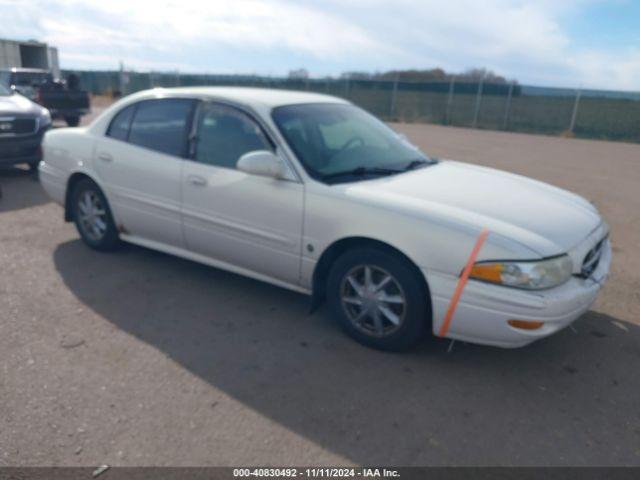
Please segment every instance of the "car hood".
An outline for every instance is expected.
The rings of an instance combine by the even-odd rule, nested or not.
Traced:
[[[440,161],[438,164],[402,174],[351,184],[347,192],[349,196],[366,197],[368,201],[381,202],[386,207],[464,226],[487,229],[525,246],[544,257],[565,253],[582,241],[601,224],[602,220],[596,209],[585,199],[575,194],[532,179],[498,170],[454,161]]]
[[[17,116],[39,116],[43,108],[20,94],[14,94],[12,95],[4,95],[0,96],[0,116],[14,115]]]

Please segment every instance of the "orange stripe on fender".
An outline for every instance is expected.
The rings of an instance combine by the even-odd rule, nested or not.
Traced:
[[[475,263],[476,259],[481,248],[490,232],[486,229],[483,229],[478,237],[473,249],[469,257],[455,290],[451,300],[442,325],[439,332],[439,337],[444,337],[448,330],[462,293],[467,282],[472,268]]]

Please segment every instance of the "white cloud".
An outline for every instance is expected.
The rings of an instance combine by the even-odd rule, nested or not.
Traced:
[[[120,59],[133,68],[220,72],[284,73],[290,68],[305,66],[318,75],[338,73],[345,70],[380,70],[405,67],[422,68],[438,67],[458,71],[474,66],[491,68],[499,73],[524,82],[577,86],[640,89],[640,54],[637,48],[624,51],[598,51],[581,46],[566,28],[566,20],[583,12],[585,7],[599,0],[541,0],[534,2],[519,0],[463,0],[444,2],[440,0],[325,0],[321,2],[300,0],[207,0],[113,0],[97,2],[83,2],[79,0],[36,0],[19,3],[0,0],[0,9],[12,19],[3,23],[3,36],[37,37],[58,46],[63,64],[74,67],[115,68]]]
[[[266,48],[281,47],[297,49],[320,57],[337,52],[346,45],[353,49],[373,47],[375,43],[361,30],[327,13],[278,1],[264,2],[253,0],[222,1],[216,0],[181,2],[173,0],[159,1],[141,1],[111,0],[97,5],[96,9],[131,20],[136,24],[137,35],[161,43],[197,43],[206,41],[217,42],[228,45]]]
[[[44,32],[44,39],[66,50],[86,49],[87,45],[111,46],[117,50],[129,48],[134,50],[142,45],[168,53],[180,53],[181,48],[215,48],[231,47],[257,50],[284,49],[305,53],[317,58],[342,57],[369,49],[379,49],[389,54],[396,53],[393,49],[377,42],[362,29],[326,12],[276,0],[268,2],[252,0],[237,0],[233,1],[215,0],[183,2],[172,0],[143,1],[111,0],[90,5],[95,14],[93,18],[73,14],[74,9],[87,3],[76,0],[58,0],[58,4],[65,6],[68,15],[47,17],[41,21]],[[32,9],[37,16],[38,6],[32,5]],[[106,18],[110,20],[106,26],[101,21]]]
[[[632,47],[616,54],[598,51],[584,52],[568,61],[577,74],[575,79],[580,82],[578,86],[598,88],[632,90],[640,90],[640,47]]]

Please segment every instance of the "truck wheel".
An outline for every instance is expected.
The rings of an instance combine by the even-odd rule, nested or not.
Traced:
[[[327,297],[329,305],[348,334],[359,342],[367,346],[387,351],[403,351],[416,344],[423,336],[429,324],[431,314],[427,293],[423,287],[423,280],[408,261],[380,249],[370,247],[348,251],[336,260],[330,271],[327,284]]]
[[[80,121],[80,117],[78,116],[66,116],[65,119],[66,122],[69,127],[76,127],[79,125]]]

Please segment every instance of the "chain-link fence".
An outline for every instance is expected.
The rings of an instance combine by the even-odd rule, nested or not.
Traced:
[[[203,85],[252,86],[312,91],[343,97],[386,120],[432,123],[486,129],[537,133],[574,135],[580,137],[640,142],[640,93],[615,91],[581,90],[527,86],[514,83],[495,83],[460,81],[453,77],[445,81],[409,82],[400,79],[378,80],[341,78],[337,79],[297,79],[285,78],[167,73],[152,73],[82,71],[73,73],[79,75],[83,87],[94,94],[127,94],[148,88]]]

